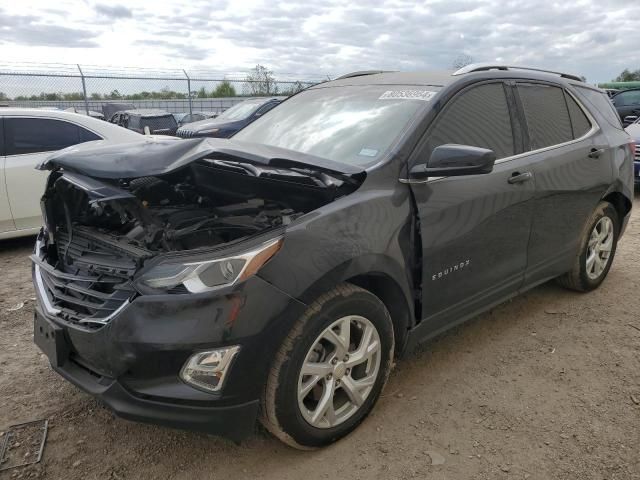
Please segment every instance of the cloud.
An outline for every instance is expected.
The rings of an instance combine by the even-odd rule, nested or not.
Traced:
[[[45,9],[51,4],[44,0],[23,0],[19,5],[5,7],[11,16],[0,11],[0,40],[24,45],[73,46],[95,46],[96,37],[100,36],[99,58],[108,58],[121,64],[157,67],[244,70],[258,63],[268,66],[276,75],[320,78],[362,69],[423,70],[449,70],[457,56],[466,54],[479,61],[525,64],[582,74],[591,81],[611,79],[625,68],[640,68],[640,57],[632,48],[640,42],[640,32],[635,21],[640,15],[640,2],[609,0],[605,8],[598,0],[541,3],[535,0],[369,0],[366,5],[342,0],[318,0],[311,5],[303,0],[248,0],[241,2],[198,0],[176,0],[151,4],[143,0],[129,0],[125,3],[112,5],[104,0],[94,0],[88,3],[59,0],[54,8],[66,10],[69,18],[63,22]],[[129,19],[114,26],[113,19]],[[22,2],[31,4],[42,8],[27,8]]]
[[[96,4],[95,9],[98,14],[112,19],[131,18],[133,17],[132,10],[122,5],[118,5]]]
[[[70,48],[95,47],[99,45],[94,40],[97,34],[87,30],[43,23],[39,18],[33,15],[11,15],[0,9],[0,42],[11,43],[32,46],[61,46]]]

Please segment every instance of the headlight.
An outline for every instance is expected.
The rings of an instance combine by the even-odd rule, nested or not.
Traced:
[[[252,276],[279,250],[283,242],[282,237],[270,241],[251,251],[232,256],[204,261],[159,264],[143,274],[138,280],[142,284],[155,289],[169,289],[182,285],[191,293],[199,293],[213,290],[240,282]]]

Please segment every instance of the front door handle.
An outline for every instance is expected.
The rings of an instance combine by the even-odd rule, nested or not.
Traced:
[[[589,153],[588,156],[590,158],[598,158],[606,151],[602,148],[598,149],[594,148],[592,148]]]
[[[533,174],[530,172],[514,172],[508,180],[508,183],[513,184],[522,183],[530,180],[533,178]]]

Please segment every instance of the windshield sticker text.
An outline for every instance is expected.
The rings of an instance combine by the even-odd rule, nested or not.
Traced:
[[[418,100],[429,101],[435,96],[437,92],[425,90],[394,90],[385,92],[378,98],[381,100],[395,100],[399,99],[414,100]]]

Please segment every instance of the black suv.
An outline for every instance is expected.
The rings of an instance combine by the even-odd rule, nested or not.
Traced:
[[[621,120],[624,122],[626,117],[631,116],[640,116],[640,89],[628,89],[615,94],[611,99],[611,100],[619,115]]]
[[[355,74],[316,86],[293,96],[230,139],[201,139],[106,146],[81,146],[55,154],[41,167],[51,170],[43,200],[45,223],[32,257],[36,292],[35,339],[57,372],[126,418],[215,433],[238,439],[252,432],[257,418],[280,439],[292,446],[308,448],[329,444],[353,430],[373,408],[387,380],[395,356],[505,300],[553,278],[572,290],[593,291],[605,279],[630,216],[633,191],[633,147],[606,95],[573,76],[504,66],[471,66],[450,75],[422,73]]]
[[[177,136],[184,138],[205,137],[228,138],[266,113],[279,104],[283,100],[276,98],[258,98],[246,100],[231,107],[216,117],[186,124],[177,130]]]
[[[142,134],[146,133],[145,128],[148,128],[149,134],[158,135],[175,135],[178,126],[174,116],[167,111],[151,109],[139,109],[116,112],[108,121]]]

